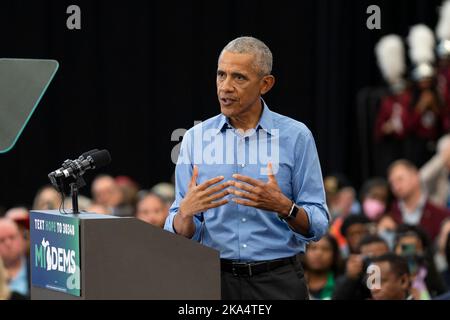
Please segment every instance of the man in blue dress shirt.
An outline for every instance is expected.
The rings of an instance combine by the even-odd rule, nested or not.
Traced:
[[[329,219],[328,210],[326,206],[321,169],[313,136],[306,126],[300,122],[271,111],[261,97],[273,87],[275,79],[272,73],[272,53],[264,43],[252,37],[241,37],[232,41],[224,48],[219,57],[216,82],[221,114],[205,121],[188,130],[183,139],[176,168],[176,197],[165,224],[165,229],[200,242],[219,251],[221,257],[222,299],[308,299],[308,294],[301,265],[297,259],[298,254],[303,253],[307,242],[319,240],[327,231]]]

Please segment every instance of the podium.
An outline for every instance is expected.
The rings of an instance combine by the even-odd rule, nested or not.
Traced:
[[[220,299],[220,265],[219,252],[196,242],[158,228],[136,219],[90,213],[70,214],[62,214],[56,211],[32,211],[30,215],[31,262],[31,299],[42,299],[144,299],[201,300]]]

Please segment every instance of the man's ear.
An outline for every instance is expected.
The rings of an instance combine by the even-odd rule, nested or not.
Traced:
[[[410,282],[411,284],[410,278],[408,274],[405,274],[401,276],[400,281],[401,285],[404,290],[409,292],[410,288]]]
[[[263,77],[261,81],[261,85],[260,94],[263,95],[269,91],[271,90],[275,83],[275,77],[272,75],[267,75]]]

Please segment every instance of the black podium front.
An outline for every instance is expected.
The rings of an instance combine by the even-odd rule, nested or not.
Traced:
[[[57,211],[32,211],[30,217],[31,253],[31,299],[174,299],[178,300],[207,299],[220,299],[220,267],[219,252],[196,242],[168,232],[133,218],[125,218],[89,213],[73,214],[61,214]],[[65,292],[65,281],[72,284],[74,290]],[[76,260],[80,265],[74,273]]]

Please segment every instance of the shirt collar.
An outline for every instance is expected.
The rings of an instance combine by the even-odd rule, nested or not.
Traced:
[[[413,211],[409,212],[404,201],[402,200],[399,201],[399,205],[402,212],[407,213],[419,214],[422,215],[422,212],[425,206],[427,198],[426,194],[423,193],[416,207]]]
[[[271,135],[272,135],[276,134],[274,132],[273,119],[271,110],[268,107],[264,100],[261,97],[261,99],[263,106],[263,111],[259,121],[256,127],[257,129],[261,128]],[[227,129],[231,129],[232,127],[230,123],[228,118],[222,114],[221,114],[219,118],[219,122],[217,128],[217,134],[222,131]]]

